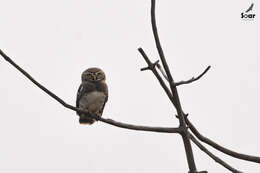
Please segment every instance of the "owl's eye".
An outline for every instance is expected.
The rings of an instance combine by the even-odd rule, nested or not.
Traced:
[[[91,80],[93,78],[91,74],[89,73],[87,74],[86,75],[86,80]]]
[[[97,79],[102,79],[103,76],[102,73],[98,73],[97,75]]]

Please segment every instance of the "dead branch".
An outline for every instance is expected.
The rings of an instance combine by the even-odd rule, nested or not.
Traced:
[[[197,172],[193,154],[192,148],[189,137],[188,136],[188,132],[186,128],[186,123],[185,121],[183,112],[178,93],[176,86],[174,85],[174,81],[170,71],[169,67],[165,58],[164,54],[160,41],[158,33],[156,24],[155,11],[155,0],[151,0],[151,20],[153,33],[157,49],[159,55],[163,66],[167,76],[171,90],[172,95],[173,99],[173,104],[177,111],[179,117],[180,128],[181,126],[184,130],[182,134],[181,133],[184,145],[185,151],[190,173]]]
[[[157,64],[156,65],[156,66],[159,70],[165,79],[166,80],[169,82],[168,78],[166,74],[159,63]]]
[[[151,61],[142,48],[138,48],[138,50],[146,62],[148,66],[149,67],[142,68],[141,71],[148,70],[148,69],[152,71],[155,76],[158,80],[160,84],[166,93],[171,102],[176,106],[171,92],[159,74],[155,67],[158,62],[157,60],[155,63],[152,63]]]
[[[223,147],[212,140],[202,135],[188,119],[187,117],[186,120],[186,121],[190,129],[197,138],[201,141],[205,143],[222,152],[226,154],[236,158],[239,159],[253,162],[258,163],[260,163],[260,157],[252,156],[244,154],[239,153],[228,149],[224,147]]]
[[[190,79],[186,81],[175,82],[174,84],[176,87],[180,85],[189,84],[198,80],[208,72],[208,71],[211,67],[212,66],[208,66],[200,75],[195,78],[196,77],[193,77]],[[167,76],[159,63],[157,63],[156,66],[160,71],[161,73],[167,81],[169,81]]]
[[[218,157],[216,156],[205,147],[191,134],[189,134],[190,139],[204,152],[210,157],[218,163],[220,164],[229,170],[234,173],[242,173],[242,172],[234,168],[222,160]]]
[[[202,72],[204,73],[201,73],[198,77],[194,78],[196,77],[193,77],[189,80],[185,81],[175,82],[175,84],[173,85],[177,86],[187,84],[189,84],[198,80],[205,74],[206,74],[208,70],[209,70],[211,66],[209,66]]]
[[[129,124],[124,123],[115,121],[111,119],[107,119],[101,118],[100,121],[101,121],[108,124],[118,127],[134,130],[141,131],[149,131],[153,132],[168,133],[179,133],[179,135],[182,131],[182,129],[181,128],[177,128],[161,127],[154,127],[144,126],[140,126]]]

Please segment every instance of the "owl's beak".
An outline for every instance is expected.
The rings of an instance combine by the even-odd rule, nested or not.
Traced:
[[[94,82],[95,81],[97,80],[97,76],[95,75],[93,75]]]

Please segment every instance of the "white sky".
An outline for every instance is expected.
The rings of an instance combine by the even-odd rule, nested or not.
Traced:
[[[151,72],[139,72],[146,64],[136,49],[141,46],[153,61],[158,60],[150,23],[150,0],[144,0],[62,0],[22,0],[1,0],[0,19],[0,48],[4,51],[40,82],[67,102],[74,105],[82,71],[89,67],[96,66],[100,67],[106,72],[109,89],[109,99],[103,116],[127,123],[160,126],[178,126],[178,120],[173,117],[175,112],[166,95]],[[190,119],[204,135],[229,148],[242,153],[260,156],[259,122],[260,118],[259,103],[260,94],[259,89],[260,62],[259,8],[256,2],[253,11],[256,15],[255,21],[242,21],[239,14],[246,10],[252,2],[247,0],[189,1],[178,1],[162,0],[157,3],[157,21],[162,44],[175,81],[184,80],[202,72],[208,65],[212,65],[211,70],[198,82],[178,88],[184,111],[190,113]],[[20,172],[35,173],[57,172],[70,173],[101,173],[105,172],[124,173],[142,172],[157,173],[188,172],[183,143],[179,135],[132,131],[118,128],[99,122],[91,126],[83,126],[78,123],[78,118],[75,113],[63,107],[36,87],[0,57],[0,75],[1,79],[0,92],[1,97],[0,124],[0,172],[11,173]],[[224,173],[229,172],[194,146],[194,154],[198,170],[207,170],[211,173]],[[236,168],[248,173],[259,172],[260,165],[231,158],[208,147],[212,151]]]

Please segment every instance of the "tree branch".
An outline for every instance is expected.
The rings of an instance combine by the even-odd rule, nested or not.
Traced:
[[[118,122],[111,119],[108,119],[102,118],[96,115],[88,115],[90,116],[95,119],[100,121],[117,127],[135,130],[149,131],[153,132],[170,133],[181,133],[183,129],[179,128],[159,127],[140,126],[129,124]],[[41,84],[34,79],[31,75],[24,70],[18,65],[0,49],[0,55],[8,62],[18,70],[26,77],[38,87],[50,96],[61,104],[65,107],[74,111],[77,111],[82,113],[86,113],[88,114],[88,112],[68,104],[56,95]]]
[[[164,68],[166,72],[167,76],[169,80],[169,82],[172,82],[173,80],[170,70],[166,61],[162,47],[160,41],[158,33],[156,24],[155,11],[155,0],[151,0],[151,16],[152,28],[155,41],[158,52],[162,62]]]
[[[177,86],[185,84],[188,84],[198,80],[205,74],[207,73],[207,72],[211,67],[212,66],[208,66],[203,72],[204,73],[201,73],[198,77],[194,78],[193,76],[190,80],[185,81],[175,82],[174,85]]]
[[[159,60],[157,60],[157,61],[153,63],[149,63],[148,65],[148,67],[142,68],[141,67],[141,71],[149,70],[153,70],[155,67],[159,62]],[[144,52],[142,48],[140,48],[138,49],[140,53],[141,53],[143,57],[147,57],[148,58]],[[148,61],[149,62],[149,58]]]
[[[151,62],[149,58],[146,54],[142,48],[138,48],[138,50],[146,62],[148,66],[149,67],[142,68],[141,71],[148,70],[148,69],[151,70],[158,80],[160,84],[166,93],[171,102],[176,106],[176,103],[175,103],[171,92],[159,74],[155,67],[158,63],[160,61],[157,61],[154,63]]]
[[[224,153],[233,157],[240,159],[257,163],[260,163],[260,157],[247,155],[246,154],[242,154],[228,149],[216,143],[210,139],[202,135],[188,119],[187,117],[186,120],[186,121],[190,129],[197,138],[203,142]]]
[[[190,139],[203,151],[210,157],[218,163],[220,164],[229,170],[234,173],[242,173],[242,172],[234,168],[222,160],[218,157],[216,156],[212,153],[205,147],[191,134],[189,134]]]
[[[174,85],[177,86],[185,84],[188,84],[198,80],[207,73],[207,72],[211,67],[212,66],[208,66],[199,76],[195,78],[196,77],[193,77],[190,79],[186,81],[175,82]],[[156,66],[160,71],[161,73],[167,81],[169,81],[167,76],[162,68],[160,64],[156,64]]]
[[[184,130],[182,134],[181,133],[185,149],[186,156],[189,168],[189,172],[196,172],[196,167],[193,154],[192,148],[186,127],[186,124],[184,116],[179,97],[177,89],[175,85],[174,86],[174,81],[164,55],[163,50],[161,46],[159,37],[156,24],[155,11],[155,0],[151,0],[151,20],[153,33],[157,49],[162,63],[168,79],[169,81],[170,86],[173,99],[173,102],[178,114],[179,118],[180,127],[184,128]]]
[[[100,118],[100,122],[101,121],[108,124],[118,127],[123,128],[134,130],[141,131],[149,131],[153,132],[168,133],[179,133],[179,135],[182,131],[182,129],[181,128],[177,128],[161,127],[154,127],[144,126],[140,126],[129,124],[118,122],[111,119],[108,119]]]
[[[156,65],[156,66],[159,70],[165,79],[166,80],[169,82],[168,78],[166,74],[159,63],[157,64]]]
[[[10,58],[0,49],[0,55],[8,62],[18,70],[24,75],[32,82],[38,87],[46,93],[57,101],[65,107],[71,109],[73,109],[73,106],[69,105],[66,103],[56,95],[50,91],[42,85],[39,83],[31,76],[24,70],[19,66]]]

